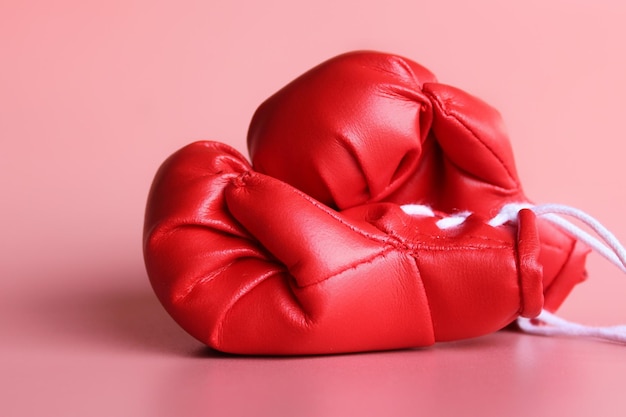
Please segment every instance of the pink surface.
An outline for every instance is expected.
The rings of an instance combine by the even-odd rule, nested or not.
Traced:
[[[238,358],[211,353],[176,327],[155,301],[143,268],[140,237],[145,197],[156,168],[174,150],[195,139],[221,140],[244,152],[246,126],[256,106],[272,92],[308,68],[333,55],[352,49],[378,49],[405,55],[431,68],[442,81],[467,89],[500,109],[509,127],[521,177],[528,194],[538,202],[558,202],[577,206],[593,214],[626,241],[626,191],[622,184],[623,172],[626,56],[624,52],[626,9],[617,2],[529,1],[519,5],[496,1],[456,2],[386,1],[375,7],[358,1],[297,3],[277,0],[251,3],[114,1],[97,3],[65,0],[50,2],[30,0],[0,4],[0,171],[2,227],[0,258],[0,416],[217,415],[543,415],[624,415],[620,389],[626,382],[626,347],[597,341],[534,337],[508,332],[431,349],[370,354],[279,359]],[[590,323],[609,324],[626,322],[626,277],[595,255],[589,261],[590,280],[576,289],[561,311],[565,317]]]

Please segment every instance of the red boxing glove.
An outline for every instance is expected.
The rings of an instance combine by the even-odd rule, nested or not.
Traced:
[[[484,102],[459,89],[439,83],[430,71],[406,58],[377,52],[353,52],[336,57],[314,68],[293,81],[267,100],[257,109],[249,129],[248,144],[253,166],[258,171],[287,182],[323,203],[340,210],[363,204],[384,201],[399,204],[423,204],[446,213],[469,211],[485,217],[494,216],[504,204],[528,202],[519,181],[509,140],[499,112]],[[546,282],[546,308],[553,311],[559,306],[574,286],[585,278],[584,267],[587,248],[543,219],[539,219],[541,249],[540,262],[553,281]]]
[[[196,142],[175,153],[161,167],[151,188],[146,216],[144,249],[147,269],[156,294],[172,317],[194,337],[221,351],[254,354],[300,354],[333,353],[424,346],[440,341],[471,337],[493,332],[509,324],[520,314],[530,318],[538,314],[542,306],[542,272],[537,260],[539,248],[534,212],[520,211],[518,226],[490,227],[480,215],[471,216],[458,226],[441,229],[438,216],[412,216],[404,213],[396,203],[370,203],[338,213],[282,181],[254,172],[242,156],[228,146],[213,142]]]

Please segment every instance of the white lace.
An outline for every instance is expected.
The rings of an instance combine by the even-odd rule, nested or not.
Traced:
[[[626,343],[626,325],[606,326],[589,326],[565,320],[546,310],[542,310],[538,317],[534,319],[529,319],[521,317],[517,318],[517,323],[521,330],[527,333],[546,336],[565,336],[592,337],[622,343]]]
[[[511,203],[502,207],[499,213],[487,223],[495,228],[509,222],[516,223],[519,211],[523,209],[530,209],[538,216],[542,217],[561,228],[574,237],[580,240],[618,267],[621,271],[626,272],[626,249],[610,231],[594,218],[581,210],[566,205],[554,204],[534,205],[523,203]],[[567,321],[543,309],[538,317],[531,319],[521,317],[517,319],[518,326],[525,332],[532,334],[550,336],[554,335],[588,337],[593,337],[626,344],[626,325],[610,326],[606,327],[598,326],[589,326]],[[442,218],[436,222],[437,226],[443,230],[461,225],[472,213],[466,212]],[[435,217],[434,212],[428,206],[416,205],[401,205],[402,210],[408,214],[420,216]],[[598,237],[594,236],[576,225],[559,215],[566,215],[577,219],[593,230]]]

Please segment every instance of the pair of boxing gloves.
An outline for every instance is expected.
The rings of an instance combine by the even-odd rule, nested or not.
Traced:
[[[528,210],[521,210],[513,221],[498,225],[491,221],[505,204],[528,202],[516,173],[512,150],[499,113],[481,100],[461,90],[438,82],[429,70],[403,57],[375,52],[354,52],[333,58],[307,72],[266,100],[253,115],[247,138],[251,162],[229,146],[216,142],[195,142],[183,148],[166,160],[156,175],[148,198],[144,234],[145,263],[154,291],[171,316],[192,335],[218,351],[246,354],[318,354],[406,348],[483,335],[504,328],[520,316],[534,318],[543,308],[554,312],[584,275],[587,247]]]

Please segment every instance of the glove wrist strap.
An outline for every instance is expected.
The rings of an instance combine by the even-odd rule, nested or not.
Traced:
[[[517,214],[521,209],[526,208],[530,209],[539,217],[544,218],[586,244],[624,272],[626,272],[626,250],[613,233],[594,218],[581,210],[569,206],[557,204],[547,204],[534,206],[526,204],[510,204],[504,206],[498,214],[488,223],[495,227],[510,221],[516,222]],[[610,326],[589,326],[565,320],[544,309],[536,318],[530,318],[518,317],[517,323],[521,330],[527,333],[548,336],[563,336],[592,337],[620,343],[626,343],[626,325]],[[563,215],[572,217],[583,223],[596,233],[596,237],[561,216]]]
[[[498,227],[508,223],[518,223],[519,213],[522,209],[530,209],[539,217],[544,218],[587,245],[621,270],[626,273],[626,250],[613,233],[593,217],[579,209],[565,205],[553,204],[534,205],[526,203],[511,203],[502,207],[499,213],[488,222],[492,227]],[[610,326],[606,327],[598,326],[587,326],[565,320],[543,309],[537,317],[533,318],[518,317],[517,323],[521,330],[530,334],[550,336],[558,335],[584,337],[593,337],[620,343],[626,343],[626,325]],[[439,220],[436,225],[443,230],[461,225],[472,213],[462,212]],[[411,204],[400,206],[406,214],[433,217],[435,213],[427,206]],[[561,216],[573,217],[590,228],[595,233],[597,237]]]

